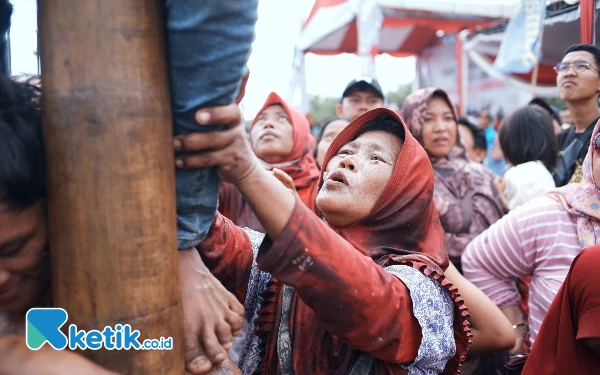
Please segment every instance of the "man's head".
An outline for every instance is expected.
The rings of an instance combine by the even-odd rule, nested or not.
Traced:
[[[478,119],[478,125],[480,128],[485,130],[489,125],[492,121],[492,117],[489,112],[490,111],[483,109],[480,113]]]
[[[351,81],[347,86],[343,93],[341,101],[336,107],[336,111],[337,117],[345,118],[349,120],[353,120],[360,115],[370,110],[384,106],[384,97],[382,89],[377,80],[367,76],[362,76]]]
[[[565,52],[562,61],[556,65],[555,69],[557,73],[557,84],[561,99],[568,103],[566,104],[590,100],[595,100],[596,104],[600,95],[600,49],[594,45],[584,44],[579,44],[569,47]]]
[[[487,147],[485,135],[482,129],[479,128],[468,120],[466,117],[459,117],[459,125],[458,129],[462,145],[464,146],[470,159],[476,162],[482,163],[487,154]]]
[[[401,124],[388,115],[383,115],[365,124],[354,140],[341,147],[324,168],[323,185],[317,197],[317,204],[324,217],[330,224],[341,227],[351,225],[367,217],[373,209],[389,182],[404,142],[404,129]]]
[[[39,301],[49,282],[49,266],[47,254],[47,240],[44,198],[45,194],[45,180],[44,155],[40,123],[39,90],[35,87],[26,83],[16,83],[5,77],[0,77],[0,312],[21,313]]]

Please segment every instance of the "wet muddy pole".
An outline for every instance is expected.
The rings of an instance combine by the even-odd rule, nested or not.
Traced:
[[[175,205],[174,166],[172,147],[172,124],[164,36],[163,2],[156,0],[108,0],[96,1],[40,0],[38,15],[41,50],[44,136],[47,155],[49,236],[52,271],[53,306],[65,308],[69,315],[68,324],[76,324],[79,330],[102,330],[107,326],[128,325],[141,333],[139,341],[172,337],[172,350],[84,350],[84,355],[107,368],[126,374],[183,374],[182,317],[177,251]]]

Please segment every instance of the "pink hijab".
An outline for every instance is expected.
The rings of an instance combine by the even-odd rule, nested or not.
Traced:
[[[600,243],[600,190],[597,185],[600,181],[595,183],[593,173],[593,152],[594,142],[600,131],[600,120],[595,126],[586,158],[583,163],[583,182],[569,184],[552,192],[548,193],[549,197],[561,203],[566,210],[573,215],[577,216],[577,231],[581,247],[586,248]]]

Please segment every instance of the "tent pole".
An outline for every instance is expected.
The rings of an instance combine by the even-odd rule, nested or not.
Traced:
[[[580,0],[580,42],[588,44],[595,44],[595,16],[596,0]]]
[[[593,0],[592,3],[592,43],[593,45],[597,45],[596,36],[596,19],[595,17],[597,0]]]
[[[534,68],[532,73],[531,84],[532,96],[533,98],[537,97],[536,92],[538,78],[539,72],[540,60],[543,42],[543,37],[545,26],[542,22],[542,26],[540,31],[538,44],[536,52],[536,64]]]
[[[65,328],[74,323],[79,330],[103,330],[106,326],[129,325],[140,332],[140,341],[172,337],[172,350],[84,350],[82,354],[103,366],[119,373],[180,375],[184,373],[183,358],[181,294],[178,263],[175,206],[174,159],[172,148],[172,124],[164,36],[163,3],[158,1],[127,0],[79,1],[65,0],[39,0],[38,16],[43,76],[44,138],[47,155],[49,240],[51,257],[53,305],[65,309],[70,316]]]
[[[468,35],[469,31],[466,29],[461,31],[458,35],[456,43],[457,70],[459,105],[459,113],[466,116],[468,112],[468,67],[469,62],[465,47],[465,42]]]

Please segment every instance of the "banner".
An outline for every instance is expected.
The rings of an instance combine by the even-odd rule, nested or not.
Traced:
[[[494,69],[504,74],[515,73],[528,73],[533,69],[541,58],[541,47],[540,43],[542,26],[546,15],[546,4],[547,0],[521,0],[521,5],[515,16],[510,20],[506,28],[499,52],[494,64]]]

